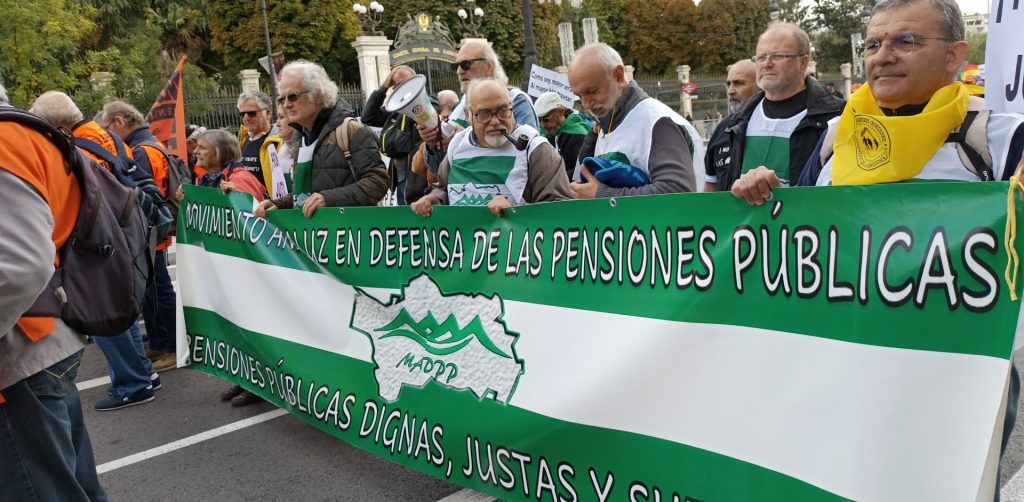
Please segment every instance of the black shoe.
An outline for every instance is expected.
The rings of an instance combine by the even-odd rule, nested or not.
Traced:
[[[243,393],[244,389],[237,385],[235,385],[228,390],[222,393],[220,397],[222,401],[228,401]]]
[[[243,390],[240,394],[235,397],[231,399],[231,405],[235,407],[245,406],[263,401],[262,398],[250,392]]]

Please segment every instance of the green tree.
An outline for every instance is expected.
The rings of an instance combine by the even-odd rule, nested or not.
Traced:
[[[967,64],[984,64],[986,51],[987,34],[983,33],[973,33],[966,36],[969,47],[969,52],[967,60]]]
[[[0,24],[0,73],[14,105],[24,107],[46,90],[74,90],[91,70],[89,65],[83,63],[82,47],[95,35],[95,8],[69,0],[38,0],[31,2],[11,0],[1,0],[0,9],[6,20]]]
[[[814,31],[812,35],[812,43],[816,50],[819,72],[827,71],[832,72],[838,71],[840,64],[852,61],[852,52],[850,36],[855,33],[864,33],[865,27],[860,17],[864,5],[863,0],[816,0],[813,9]]]
[[[697,8],[691,0],[637,0],[626,14],[625,21],[627,29],[629,51],[637,72],[662,73],[675,66],[678,61],[680,51],[693,44],[693,39],[686,34],[693,34],[693,21],[696,17]]]
[[[350,44],[357,34],[358,21],[348,4],[332,0],[266,0],[273,50],[284,52],[286,59],[306,59],[323,64],[330,74],[339,74],[341,60],[335,52],[354,57],[354,52]],[[259,3],[255,1],[240,2],[236,0],[206,0],[210,35],[210,47],[222,56],[229,72],[234,73],[241,69],[256,67],[258,57],[265,56],[266,51]]]

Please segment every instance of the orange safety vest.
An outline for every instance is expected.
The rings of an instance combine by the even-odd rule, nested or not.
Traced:
[[[159,188],[165,199],[169,196],[168,192],[169,188],[169,167],[167,159],[158,149],[143,144],[141,147],[145,153],[152,169],[152,173],[154,182]],[[172,238],[168,237],[156,246],[156,251],[163,251],[171,244]]]
[[[112,136],[95,121],[91,120],[78,124],[71,133],[74,137],[90,140],[102,146],[113,155],[117,156],[117,147]],[[105,167],[108,171],[112,171],[112,166],[108,165],[106,162],[83,149],[83,153],[94,160],[99,164]],[[125,144],[124,149],[129,159],[133,159],[132,150]]]
[[[57,251],[54,265],[59,266],[60,251],[70,236],[76,223],[81,201],[81,192],[76,178],[68,169],[60,152],[47,138],[32,130],[10,122],[0,122],[0,157],[3,161],[0,167],[23,180],[37,191],[50,207],[54,223],[52,240]],[[30,340],[37,341],[55,331],[55,319],[47,317],[23,317],[16,323]]]

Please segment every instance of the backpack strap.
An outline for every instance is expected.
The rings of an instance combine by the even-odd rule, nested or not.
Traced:
[[[130,172],[135,169],[133,165],[130,169],[125,166],[123,161],[124,157],[117,157],[101,145],[91,140],[77,137],[71,137],[74,145],[96,156],[111,166],[111,174],[123,185],[130,188],[135,188],[136,184],[130,177]],[[118,146],[118,150],[123,151],[123,147],[116,137],[115,142]]]
[[[334,131],[338,146],[342,151],[350,170],[354,180],[359,180],[354,167],[351,161],[351,153],[349,148],[350,138],[355,131],[364,127],[352,117],[346,117],[343,121]]]
[[[12,107],[0,107],[0,121],[13,122],[31,128],[48,137],[61,153],[65,160],[66,169],[69,173],[74,171],[76,165],[80,160],[70,137],[64,132],[37,116]]]
[[[947,142],[955,143],[957,151],[961,161],[969,170],[983,181],[994,181],[993,162],[988,146],[987,135],[987,124],[990,112],[985,109],[983,99],[971,95],[968,104],[968,110],[965,116],[963,123],[948,136]]]

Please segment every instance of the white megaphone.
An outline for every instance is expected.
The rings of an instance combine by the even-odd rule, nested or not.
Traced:
[[[428,128],[438,128],[440,123],[440,129],[443,138],[451,137],[455,131],[453,126],[447,122],[441,123],[438,119],[438,115],[431,103],[426,93],[426,77],[422,75],[414,75],[401,84],[394,88],[384,104],[385,110],[390,113],[401,113],[413,120],[418,124]]]

